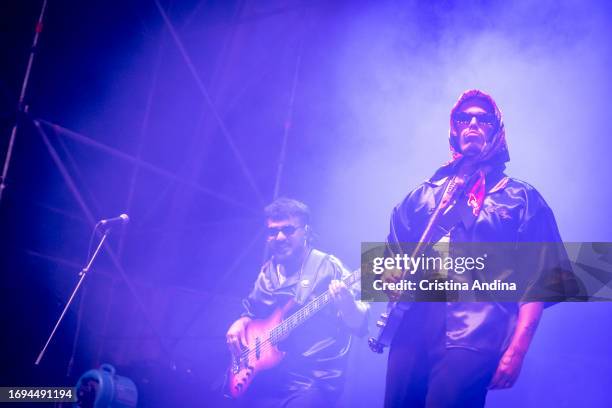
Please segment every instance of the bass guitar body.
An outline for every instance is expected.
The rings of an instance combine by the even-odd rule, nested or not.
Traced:
[[[227,391],[231,398],[239,398],[245,393],[258,373],[271,368],[279,364],[284,357],[285,353],[279,350],[272,340],[272,335],[274,328],[279,326],[287,312],[294,304],[291,300],[285,307],[277,309],[266,319],[257,319],[253,320],[247,325],[245,335],[247,344],[239,357],[233,356],[229,370],[228,376]]]

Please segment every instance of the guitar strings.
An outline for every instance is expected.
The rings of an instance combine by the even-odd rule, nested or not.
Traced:
[[[283,325],[294,325],[288,322],[298,319],[298,315],[304,314],[304,311],[320,300],[322,300],[325,296],[329,295],[328,290],[310,302],[306,306],[295,313],[275,327],[269,332],[269,336],[260,344],[259,350],[256,348],[249,348],[241,353],[239,364],[245,357],[247,360],[254,354],[261,353],[269,350],[275,345],[272,341],[273,336],[278,335],[277,340],[282,340],[286,331],[282,328],[279,333],[277,330]],[[295,325],[292,329],[296,328],[306,321],[304,320],[297,320]],[[323,307],[328,303],[330,298],[329,297],[318,307]]]
[[[323,304],[317,307],[322,307],[328,304],[331,298],[328,290],[311,301],[303,308],[294,313],[288,318],[272,329],[270,330],[269,335],[260,345],[259,350],[256,348],[249,348],[241,353],[238,363],[240,365],[244,358],[249,359],[253,353],[264,353],[276,345],[272,343],[272,338],[277,330],[284,324],[287,325],[287,324],[291,325],[289,321],[298,319],[298,315],[302,314],[313,305],[321,300],[324,300]],[[350,287],[351,286],[358,281],[354,272],[346,280],[345,284]],[[304,320],[301,321],[297,320],[296,324],[292,329],[296,328],[306,321]],[[281,330],[277,340],[282,340],[285,330]],[[349,282],[354,279],[356,279],[352,282]]]

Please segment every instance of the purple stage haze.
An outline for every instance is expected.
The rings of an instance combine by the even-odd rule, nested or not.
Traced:
[[[503,113],[511,159],[507,173],[537,187],[553,210],[564,241],[612,241],[610,99],[612,92],[612,10],[608,1],[280,1],[137,1],[50,2],[28,93],[31,117],[39,119],[78,191],[79,198],[96,220],[129,213],[130,223],[110,238],[118,264],[105,252],[88,278],[81,308],[74,367],[68,377],[73,384],[82,372],[102,362],[112,363],[139,384],[146,406],[183,406],[216,399],[227,361],[224,332],[240,312],[240,299],[248,293],[264,257],[262,208],[277,195],[295,197],[310,205],[319,246],[355,268],[359,266],[361,241],[385,241],[392,207],[450,157],[448,145],[449,111],[465,89],[478,88],[492,94]],[[45,379],[65,377],[79,320],[75,304],[51,349],[45,366],[33,373],[31,365],[70,292],[87,254],[91,224],[32,124],[24,123],[19,134],[0,215],[3,239],[2,290],[16,338],[2,341],[3,362],[19,369],[2,377],[45,383]],[[612,380],[612,304],[559,304],[546,311],[515,387],[488,393],[487,407],[609,406]],[[3,62],[0,101],[3,154],[40,4],[25,2],[0,13],[15,41],[2,44]],[[355,340],[343,403],[347,406],[382,406],[386,357],[369,352],[365,338]],[[164,401],[162,383],[183,399]],[[381,305],[373,305],[371,316],[377,316]],[[194,386],[202,392],[188,398]]]

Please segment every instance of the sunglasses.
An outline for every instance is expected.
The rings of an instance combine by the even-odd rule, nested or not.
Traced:
[[[461,125],[467,125],[471,122],[472,118],[476,118],[479,124],[490,126],[495,126],[497,123],[497,119],[494,114],[484,113],[486,114],[469,114],[464,112],[460,112],[453,115],[453,120],[457,123]]]
[[[267,230],[268,237],[275,237],[277,236],[279,232],[281,232],[287,237],[288,237],[294,234],[299,228],[303,228],[303,226],[295,227],[297,226],[290,225],[286,225],[288,226],[280,227],[268,227]]]

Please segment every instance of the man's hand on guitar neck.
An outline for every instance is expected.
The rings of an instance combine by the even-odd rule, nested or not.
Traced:
[[[239,356],[243,348],[248,346],[246,335],[246,328],[251,320],[251,318],[245,316],[235,321],[230,327],[227,332],[226,337],[227,345],[232,354],[237,357]]]
[[[329,286],[329,290],[331,297],[339,312],[344,323],[351,329],[357,330],[362,327],[366,315],[367,307],[360,302],[356,302],[352,294],[346,285],[346,284],[338,280],[332,280]]]

